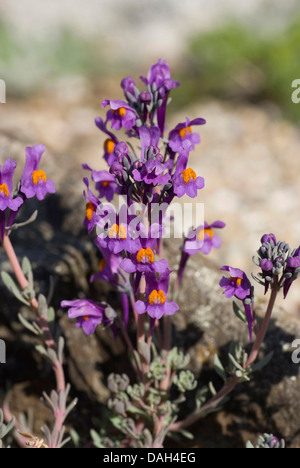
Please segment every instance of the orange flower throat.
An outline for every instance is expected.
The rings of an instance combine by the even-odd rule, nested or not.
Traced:
[[[230,277],[229,280],[235,282],[236,284],[236,286],[240,287],[242,282],[242,278],[240,278]]]
[[[91,221],[92,217],[96,210],[96,209],[92,202],[88,202],[86,205],[86,219],[87,217],[88,221]]]
[[[0,193],[4,194],[7,197],[9,197],[9,191],[6,183],[2,183],[4,184],[0,185]]]
[[[120,225],[114,224],[110,229],[108,235],[110,239],[115,239],[117,238],[121,240],[126,240],[127,238],[127,234],[126,227],[122,225]]]
[[[122,118],[124,118],[126,114],[126,108],[124,107],[120,107],[119,109],[113,110],[114,115],[115,114],[117,114]]]
[[[152,305],[164,305],[166,301],[166,298],[164,292],[161,290],[153,290],[150,295],[148,299],[149,304]]]
[[[45,172],[42,170],[37,170],[32,173],[32,180],[34,185],[37,185],[39,182],[44,181],[42,182],[46,183],[47,179]]]
[[[207,228],[205,229],[204,229],[200,231],[199,231],[198,235],[198,239],[200,240],[204,240],[205,239],[205,235],[208,235],[211,241],[212,237],[213,239],[214,234],[212,229],[211,228]]]
[[[106,266],[107,263],[104,257],[99,263],[99,271],[102,272]]]
[[[136,258],[138,263],[154,263],[155,259],[155,258],[154,254],[151,248],[146,248],[148,249],[141,249],[137,254]]]
[[[108,154],[112,154],[114,150],[115,146],[115,144],[113,140],[109,138],[105,140],[104,145],[104,149]]]
[[[179,130],[178,131],[180,138],[185,138],[187,134],[192,134],[192,130],[191,126],[188,126]]]
[[[197,176],[194,170],[190,168],[188,169],[187,169],[182,172],[182,176],[185,183],[186,184],[188,184],[192,178],[195,182],[197,178]]]

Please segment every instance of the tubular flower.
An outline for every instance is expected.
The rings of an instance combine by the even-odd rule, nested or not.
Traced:
[[[222,229],[227,225],[221,221],[216,221],[210,225],[205,221],[203,226],[198,227],[196,230],[191,230],[185,242],[184,247],[184,252],[190,255],[194,255],[199,251],[206,255],[210,253],[213,248],[219,249],[221,246],[221,238],[215,234],[214,229]]]
[[[104,100],[101,107],[105,107],[110,105],[110,109],[107,113],[107,121],[111,121],[111,127],[116,130],[120,130],[122,127],[128,131],[132,129],[136,125],[137,114],[126,102],[118,100],[113,101],[111,100]]]
[[[227,298],[230,298],[234,296],[243,301],[247,296],[250,296],[251,290],[251,284],[245,273],[239,269],[227,266],[223,266],[220,270],[226,271],[230,273],[230,278],[223,277],[220,282],[220,286],[224,289],[224,293]]]
[[[133,172],[133,176],[135,181],[139,182],[143,182],[148,185],[152,185],[155,186],[160,185],[164,185],[168,183],[171,177],[169,173],[166,170],[166,166],[162,164],[161,160],[158,155],[157,159],[151,159],[146,162],[142,164],[141,170],[135,169]]]
[[[169,284],[170,270],[167,271],[161,275],[159,279],[153,275],[146,277],[147,281],[146,290],[146,295],[145,302],[140,300],[136,302],[136,310],[138,314],[144,314],[146,311],[152,319],[160,319],[164,315],[172,315],[179,310],[179,306],[174,302],[169,302],[167,299],[168,288]]]
[[[88,231],[89,235],[90,234],[98,222],[100,218],[100,217],[97,212],[97,210],[100,204],[100,202],[97,197],[93,194],[89,187],[89,182],[88,178],[84,178],[83,181],[87,188],[87,194],[85,191],[83,192],[86,202],[86,214],[84,222],[84,226]]]
[[[198,190],[201,190],[205,185],[204,179],[202,177],[198,177],[193,169],[189,168],[181,172],[181,173],[174,177],[173,181],[173,185],[174,193],[180,198],[186,194],[187,195],[192,198],[196,198]]]
[[[284,294],[284,298],[286,298],[290,288],[293,282],[299,277],[300,273],[300,247],[295,251],[293,256],[287,259],[286,268],[285,272],[288,277],[285,279],[283,292]]]
[[[156,64],[152,65],[148,73],[147,78],[141,76],[142,81],[148,86],[153,88],[153,84],[158,92],[160,97],[164,97],[166,93],[180,85],[180,83],[176,81],[171,78],[170,69],[165,59],[160,59]]]
[[[153,250],[149,247],[140,249],[137,253],[133,255],[131,259],[127,258],[122,261],[120,267],[126,272],[131,274],[132,273],[140,272],[141,273],[154,273],[156,272],[162,274],[168,270],[168,262],[164,259],[155,262],[155,256]]]
[[[130,222],[137,219],[133,215],[129,215],[126,206],[123,205],[118,216],[117,214],[114,220],[108,223],[109,225],[104,228],[99,234],[97,238],[97,245],[102,249],[108,249],[112,253],[116,255],[124,250],[133,254],[137,252],[141,249],[141,240],[139,236],[139,232],[137,230],[138,226],[132,226]]]
[[[136,85],[134,79],[130,77],[125,77],[121,82],[121,86],[124,92],[126,99],[128,94],[130,95],[130,96],[134,103],[135,101],[136,103],[137,99],[135,95],[135,90],[134,92]]]
[[[253,307],[254,309],[253,289],[250,282],[245,273],[241,269],[234,268],[227,266],[223,266],[221,270],[229,272],[230,276],[229,278],[223,277],[220,282],[220,286],[224,289],[224,293],[227,298],[235,297],[243,302],[243,304],[248,324],[249,334],[250,340],[252,343],[253,325],[253,314],[254,316]]]
[[[180,123],[170,132],[169,137],[169,146],[173,152],[177,152],[183,149],[183,143],[188,142],[191,150],[194,150],[196,144],[200,143],[200,137],[198,133],[193,132],[192,127],[198,125],[202,125],[206,124],[206,120],[201,118],[197,118],[191,121],[187,117],[185,123]]]
[[[95,119],[95,123],[98,128],[104,133],[108,136],[104,142],[103,149],[104,147],[104,153],[103,157],[109,166],[110,166],[115,162],[117,161],[117,157],[115,153],[115,150],[116,146],[119,142],[119,141],[115,135],[106,128],[106,125],[100,117],[96,117]]]
[[[45,151],[45,145],[34,145],[36,146],[26,148],[26,161],[24,169],[21,180],[21,192],[24,193],[27,198],[32,198],[37,195],[38,200],[43,200],[46,196],[47,193],[55,193],[55,186],[54,182],[48,179],[44,171],[38,168],[42,156]]]
[[[106,327],[113,323],[113,319],[110,313],[110,318],[106,315],[106,311],[108,308],[107,304],[97,304],[93,301],[84,299],[85,300],[62,301],[61,306],[63,308],[69,308],[68,315],[70,319],[77,318],[76,327],[78,328],[82,328],[86,335],[90,335],[94,333],[97,326],[103,323]]]
[[[13,192],[13,177],[15,170],[17,166],[17,163],[11,159],[7,159],[1,169],[0,165],[0,211],[4,211],[8,208],[16,213],[20,207],[23,203],[23,199],[20,197],[12,198]]]

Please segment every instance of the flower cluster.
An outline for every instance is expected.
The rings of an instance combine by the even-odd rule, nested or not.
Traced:
[[[26,148],[26,163],[21,178],[14,191],[13,177],[18,164],[10,158],[5,161],[2,168],[0,165],[0,229],[1,239],[3,240],[5,233],[9,231],[14,222],[19,211],[25,200],[36,196],[40,201],[44,199],[47,193],[55,193],[55,186],[54,182],[48,179],[44,171],[39,168],[41,158],[45,150],[45,145],[34,145],[36,146]]]
[[[284,298],[286,298],[293,282],[297,279],[300,274],[300,246],[296,249],[292,250],[289,245],[282,241],[277,242],[275,235],[271,233],[272,234],[265,234],[261,240],[261,245],[257,253],[258,255],[253,258],[255,264],[260,267],[261,271],[255,279],[265,286],[265,293],[275,285],[283,289]]]
[[[96,117],[95,122],[100,131],[105,134],[103,157],[109,166],[108,170],[95,170],[84,164],[83,168],[88,171],[95,186],[95,193],[91,190],[88,178],[83,179],[85,184],[86,215],[84,224],[90,234],[96,226],[95,243],[99,250],[100,261],[99,271],[92,276],[91,281],[106,280],[121,294],[124,302],[124,295],[130,297],[136,316],[148,313],[152,323],[166,315],[173,315],[179,308],[177,304],[169,299],[170,270],[168,262],[161,257],[161,250],[165,213],[155,209],[156,206],[170,205],[174,198],[186,195],[191,198],[196,198],[200,190],[204,189],[205,181],[189,165],[189,154],[201,140],[196,128],[207,123],[203,118],[187,119],[177,125],[167,133],[165,121],[170,92],[180,85],[171,77],[170,70],[165,60],[159,60],[156,64],[152,65],[146,77],[142,76],[141,81],[145,87],[141,92],[133,78],[129,77],[122,79],[121,86],[125,96],[123,100],[104,99],[101,107],[106,110],[106,118]],[[224,223],[218,221],[210,225],[206,223],[194,230],[194,234],[185,241],[182,252],[188,257],[199,251],[208,254],[213,247],[219,248],[222,242],[213,230],[225,227]],[[105,204],[112,201],[115,194],[120,195],[125,200],[118,211],[111,205]],[[122,129],[127,134],[127,141],[122,141],[114,132]],[[86,332],[92,329],[80,319],[78,323]],[[80,316],[92,315],[87,308]],[[182,276],[186,261],[178,274]],[[68,315],[73,318],[72,307]],[[137,145],[128,140],[137,140]]]
[[[274,233],[264,234],[261,239],[261,245],[257,252],[257,255],[253,257],[253,262],[261,269],[257,276],[252,275],[257,282],[264,287],[265,295],[271,289],[275,295],[282,289],[285,299],[292,285],[292,284],[300,275],[300,245],[297,249],[291,250],[288,244],[277,240]],[[224,289],[224,293],[227,298],[234,297],[242,301],[244,307],[245,315],[249,328],[250,341],[252,341],[253,326],[255,319],[254,296],[254,289],[249,280],[245,272],[239,269],[228,266],[224,266],[220,269],[229,273],[229,277],[223,277],[220,282],[220,286]]]

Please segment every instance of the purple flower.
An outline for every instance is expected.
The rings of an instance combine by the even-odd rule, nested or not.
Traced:
[[[141,143],[141,159],[143,162],[146,158],[147,160],[146,154],[146,150],[152,147],[158,151],[159,151],[158,147],[160,136],[160,131],[158,127],[157,126],[153,126],[149,128],[144,126],[143,126],[138,129],[139,136]]]
[[[84,222],[84,227],[87,228],[89,234],[90,234],[100,219],[100,217],[97,212],[97,210],[100,204],[100,202],[97,197],[93,194],[89,187],[89,182],[88,178],[84,178],[83,181],[87,188],[87,193],[84,191],[83,193],[87,203],[86,204],[86,216]]]
[[[138,230],[140,223],[137,226],[134,221],[136,221],[136,217],[128,214],[127,207],[123,205],[118,216],[116,214],[114,222],[110,222],[108,227],[104,228],[97,238],[97,243],[101,249],[109,249],[113,254],[118,254],[124,250],[130,253],[137,253],[141,248],[141,240],[139,236],[140,234]],[[133,221],[134,226],[130,223]]]
[[[170,302],[167,300],[167,296],[169,284],[170,270],[161,275],[159,279],[155,276],[147,276],[146,293],[146,303],[140,300],[136,302],[136,312],[139,314],[144,314],[146,311],[152,319],[160,319],[164,315],[172,315],[179,310],[179,306],[174,302]]]
[[[13,186],[13,177],[15,170],[17,166],[17,163],[11,159],[7,159],[1,169],[0,165],[0,211],[4,211],[8,208],[14,212],[18,211],[18,210],[23,203],[23,199],[20,197],[12,198]]]
[[[269,259],[265,258],[261,260],[259,265],[262,270],[263,279],[264,278],[269,277],[273,278],[273,274],[272,271],[274,267],[273,262]],[[270,285],[270,283],[269,281],[265,281],[265,294],[267,293]]]
[[[127,131],[131,130],[136,124],[137,114],[126,102],[119,100],[111,101],[113,100],[104,100],[101,107],[105,107],[110,104],[111,109],[107,113],[107,121],[111,121],[111,127],[115,129],[115,130],[119,130],[123,127]]]
[[[105,124],[101,118],[97,117],[96,119],[95,117],[95,123],[98,128],[109,137],[104,141],[104,156],[103,156],[105,160],[108,164],[110,167],[117,159],[117,157],[115,153],[115,148],[119,141],[115,136],[114,134],[108,131]]]
[[[161,102],[157,110],[157,123],[160,130],[161,137],[164,133],[164,126],[165,122],[166,110],[169,92],[180,85],[180,83],[172,79],[170,73],[170,69],[165,60],[159,60],[156,64],[152,65],[148,73],[147,78],[141,76],[142,81],[148,86],[150,87],[153,93],[157,92],[159,98]]]
[[[44,171],[38,168],[40,161],[42,156],[45,151],[45,145],[34,145],[36,146],[26,148],[26,161],[21,181],[21,192],[24,193],[27,198],[32,198],[37,195],[38,200],[43,200],[46,196],[47,193],[55,193],[55,185],[53,181],[47,179],[46,175]]]
[[[221,270],[229,272],[230,276],[229,278],[225,277],[222,278],[219,284],[224,289],[224,293],[227,298],[235,297],[243,302],[245,312],[248,324],[250,340],[252,343],[253,323],[253,293],[251,284],[245,273],[241,269],[234,268],[227,266],[223,266]]]
[[[274,234],[270,233],[271,234],[266,234],[262,236],[261,241],[262,244],[266,243],[270,243],[272,241],[274,245],[275,247],[277,243],[277,242],[276,238]]]
[[[159,261],[155,261],[155,257],[154,253],[152,249],[148,247],[140,249],[137,253],[133,255],[131,259],[127,258],[122,261],[120,267],[126,272],[130,274],[137,272],[144,273],[164,273],[168,268],[168,262],[164,259]]]
[[[69,307],[68,315],[70,319],[77,318],[76,328],[82,328],[86,335],[90,335],[94,333],[96,327],[102,323],[106,326],[112,324],[113,320],[107,317],[105,311],[108,305],[104,304],[99,305],[90,300],[84,300],[62,301],[61,306],[62,308]]]
[[[161,154],[156,156],[157,159],[151,159],[146,162],[142,164],[141,169],[134,169],[133,174],[134,180],[138,182],[145,182],[145,184],[154,186],[161,185],[166,185],[169,181],[171,177],[169,173],[165,171],[167,170],[166,166],[162,164],[163,158]]]
[[[114,175],[105,170],[99,171],[92,170],[88,165],[84,164],[83,168],[92,172],[92,180],[96,183],[95,187],[99,194],[99,198],[106,198],[108,202],[112,201],[115,193],[120,193],[120,186],[116,183],[116,179]]]
[[[223,266],[220,270],[226,271],[230,273],[230,278],[223,277],[220,282],[220,286],[224,289],[224,293],[227,298],[230,298],[234,296],[241,300],[243,300],[251,295],[251,284],[245,273],[242,270],[228,266]]]
[[[203,177],[198,177],[193,169],[189,168],[183,171],[174,177],[173,182],[173,189],[175,194],[180,198],[186,194],[190,197],[193,198],[197,197],[197,193],[200,189],[204,188],[205,184]]]
[[[286,298],[290,288],[292,284],[298,277],[300,273],[300,246],[295,252],[293,256],[288,258],[287,260],[285,273],[292,275],[291,277],[286,279],[284,283],[284,288],[283,290],[284,294],[284,298]]]
[[[151,94],[147,91],[146,93],[145,91],[140,93],[140,101],[146,105],[149,105],[151,102]]]
[[[205,221],[203,226],[198,227],[196,230],[191,230],[184,245],[184,252],[189,255],[193,255],[200,251],[207,256],[211,252],[212,248],[220,249],[221,245],[221,240],[219,236],[214,233],[214,229],[222,229],[227,225],[221,221],[217,221],[211,224],[209,224]]]
[[[126,99],[128,93],[130,94],[133,100],[133,102],[135,102],[137,101],[134,90],[136,86],[134,79],[130,77],[125,77],[121,82],[121,86],[124,92]]]
[[[152,89],[154,84],[159,93],[159,97],[163,97],[166,93],[180,85],[180,83],[176,81],[171,78],[170,69],[167,64],[165,59],[159,59],[156,64],[152,65],[148,73],[147,78],[141,76],[142,81],[148,86],[149,85]]]
[[[193,133],[192,126],[199,125],[203,125],[207,122],[201,118],[197,118],[191,121],[186,117],[186,123],[180,123],[170,132],[169,137],[169,146],[173,152],[177,152],[183,149],[183,143],[188,142],[190,146],[190,150],[194,150],[196,144],[200,143],[200,137],[198,133]]]
[[[153,274],[157,273],[162,274],[167,273],[169,265],[167,261],[164,259],[156,261],[155,256],[155,250],[158,238],[161,236],[161,227],[157,224],[152,224],[150,228],[149,234],[148,238],[141,238],[141,244],[142,248],[135,254],[130,257],[132,258],[125,258],[121,263],[120,267],[126,272],[130,274],[138,272],[148,274],[152,273]]]
[[[116,181],[115,176],[104,170],[105,171],[92,171],[92,179],[96,184],[96,189],[99,193],[99,197],[101,198],[105,197],[109,203],[113,200],[115,194],[119,193],[119,187]]]
[[[90,282],[98,281],[97,280],[101,279],[111,283],[112,284],[117,285],[116,276],[119,272],[120,265],[123,259],[121,255],[115,255],[107,249],[102,249],[98,244],[97,237],[94,243],[98,246],[103,257],[99,264],[99,271],[90,277]]]

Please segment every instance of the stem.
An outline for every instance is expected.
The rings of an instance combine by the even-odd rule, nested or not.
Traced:
[[[9,260],[14,271],[16,277],[22,290],[23,290],[28,286],[28,282],[24,274],[20,265],[17,257],[8,235],[5,235],[3,241],[3,246]],[[37,312],[38,306],[38,304],[35,298],[31,301],[32,308]]]
[[[129,306],[128,295],[125,293],[121,293],[121,298],[123,313],[123,317],[125,329],[128,325],[129,319]]]
[[[139,364],[136,358],[135,352],[133,346],[126,329],[123,324],[121,320],[117,320],[119,321],[117,322],[120,328],[122,334],[126,343],[127,344],[130,351],[136,367],[136,369],[140,378],[142,377],[142,373],[140,369]]]
[[[279,292],[278,280],[276,276],[273,286],[270,299],[268,305],[267,309],[261,328],[258,333],[256,339],[254,343],[248,359],[245,365],[245,368],[252,365],[255,361],[258,355],[261,346],[264,340],[269,324],[272,314],[273,309],[275,304],[278,292]]]
[[[12,267],[18,282],[22,290],[25,290],[29,285],[27,280],[23,272],[20,264],[18,259],[16,255],[12,244],[8,235],[5,235],[3,241],[3,247],[11,264]],[[44,318],[40,317],[38,311],[38,303],[35,297],[30,302],[31,306],[36,315],[39,324],[44,334],[45,338],[45,343],[47,348],[56,351],[56,346],[50,329],[47,322]],[[57,392],[65,391],[65,380],[63,368],[61,361],[57,361],[57,365],[53,365],[53,370],[55,374],[56,380]]]
[[[204,413],[211,409],[215,408],[236,386],[239,382],[239,378],[235,377],[233,379],[225,384],[215,397],[214,397],[207,403],[203,407],[198,409],[184,420],[174,423],[170,426],[169,430],[173,432],[177,432],[195,423],[202,415]]]
[[[155,328],[157,340],[158,342],[158,347],[161,349],[163,349],[163,344],[162,335],[160,327],[160,322],[157,318]]]
[[[138,323],[138,315],[135,308],[135,303],[136,303],[134,295],[132,291],[131,291],[130,295],[130,299],[133,311],[136,324]]]
[[[142,315],[138,315],[137,328],[137,346],[138,352],[141,358],[142,362],[144,361],[143,353],[140,349],[139,343],[144,342],[145,342],[145,316],[144,314]],[[143,275],[140,281],[139,292],[139,296],[142,301],[144,298],[145,293],[146,289],[146,280],[144,276]]]
[[[171,347],[172,327],[171,319],[170,316],[164,315],[163,320],[164,334],[163,349],[167,351],[170,351]]]
[[[55,374],[56,380],[57,390],[58,394],[60,392],[64,392],[66,387],[65,382],[65,377],[63,367],[61,362],[59,362],[57,366],[53,367],[53,370]]]
[[[172,334],[172,325],[170,316],[165,315],[163,318],[164,333],[163,348],[168,354],[171,348]],[[160,387],[162,391],[166,391],[169,387],[171,375],[171,369],[168,365],[166,371],[166,376],[161,382],[161,383]]]
[[[137,337],[137,340],[138,344],[145,341],[145,315],[143,314],[138,317]]]
[[[169,430],[173,432],[177,432],[193,424],[207,411],[214,408],[228,395],[233,391],[240,381],[237,377],[233,377],[230,381],[226,382],[222,388],[215,397],[214,397],[201,408],[200,408],[182,421],[177,422],[171,425]],[[250,366],[255,362],[262,344],[266,335],[272,313],[279,289],[278,279],[276,278],[273,285],[271,295],[261,329],[258,333],[247,361],[244,367],[246,368]]]

